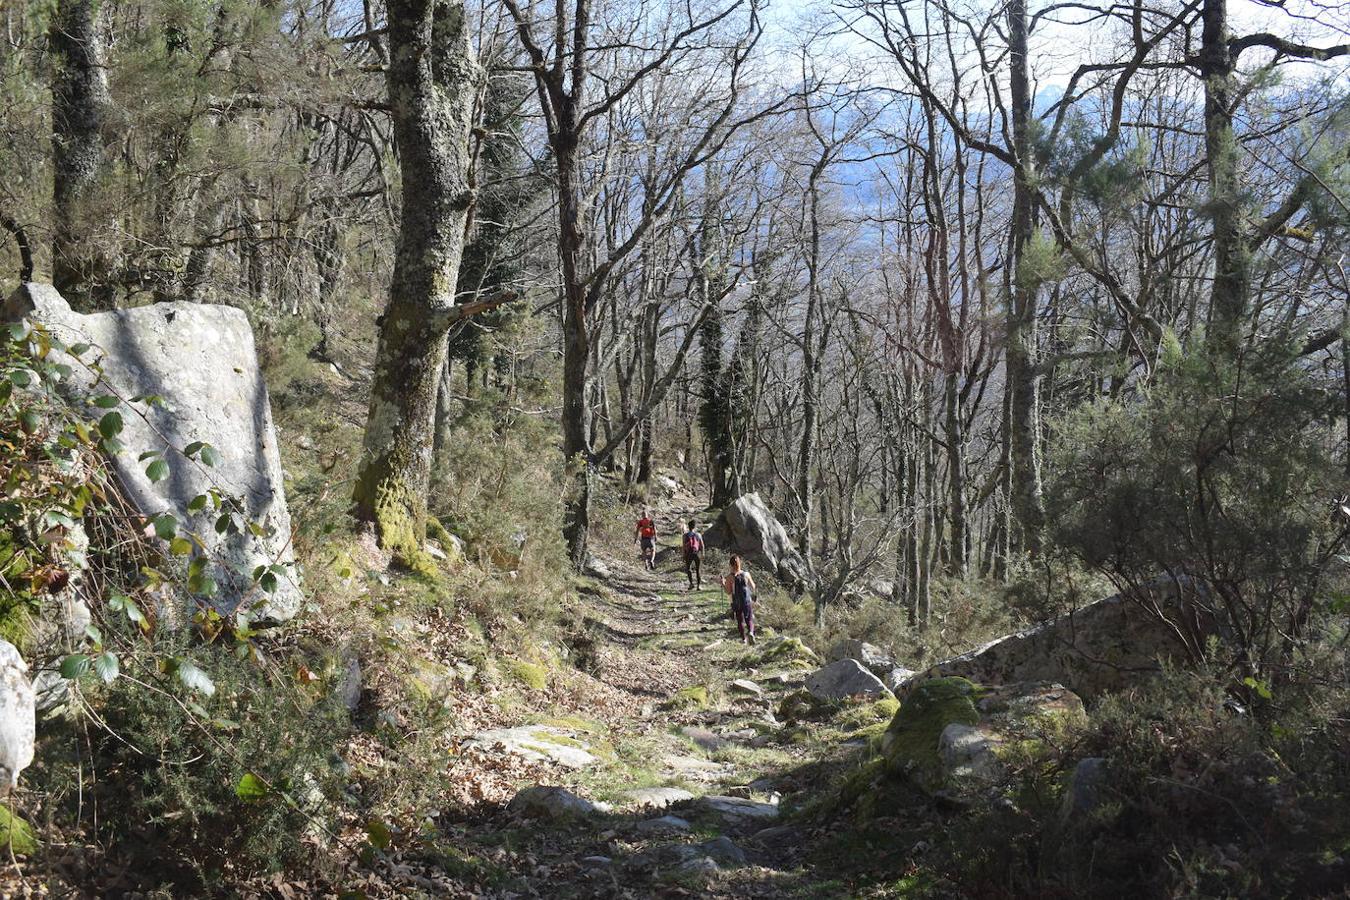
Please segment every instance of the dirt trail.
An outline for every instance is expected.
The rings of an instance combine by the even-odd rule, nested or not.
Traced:
[[[587,728],[566,718],[535,720],[535,726],[554,729],[541,735],[594,755],[594,764],[540,771],[533,777],[539,784],[561,786],[602,806],[597,815],[561,822],[505,810],[463,832],[465,839],[513,847],[504,863],[516,872],[488,894],[552,897],[748,896],[830,896],[801,866],[802,833],[780,813],[789,799],[813,785],[819,763],[810,752],[783,741],[774,711],[780,698],[802,682],[802,664],[774,655],[775,638],[767,633],[754,648],[740,644],[715,569],[704,573],[702,591],[689,591],[678,544],[693,501],[657,510],[661,536],[657,572],[646,571],[635,548],[597,548],[597,586],[585,592],[584,631],[594,643],[591,673],[594,703],[583,694],[569,715],[602,723],[602,728]]]

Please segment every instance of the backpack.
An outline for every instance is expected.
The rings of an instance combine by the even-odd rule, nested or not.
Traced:
[[[650,538],[655,536],[656,532],[655,523],[649,519],[643,519],[638,523],[640,536],[644,538]]]
[[[690,554],[702,552],[703,548],[703,541],[700,534],[695,531],[689,531],[684,536],[684,549],[686,554]]]

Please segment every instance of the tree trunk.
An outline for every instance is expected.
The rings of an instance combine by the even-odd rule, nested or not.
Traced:
[[[93,0],[59,0],[48,36],[56,63],[52,85],[53,168],[53,207],[52,282],[78,312],[111,307],[113,298],[112,257],[108,244],[116,230],[97,200],[99,182],[104,166],[104,130],[111,101],[107,80],[108,17],[111,5]]]
[[[1036,229],[1032,182],[1035,162],[1031,136],[1031,98],[1028,72],[1026,0],[1012,0],[1009,6],[1010,85],[1014,148],[1018,163],[1014,170],[1014,201],[1011,228],[1011,264],[1008,271],[1009,293],[1006,363],[1009,392],[1009,449],[1013,515],[1018,523],[1021,548],[1034,555],[1039,553],[1044,516],[1040,464],[1039,429],[1039,376],[1036,369],[1036,283],[1022,265]]]
[[[447,332],[454,312],[456,276],[463,248],[466,217],[471,200],[469,143],[473,91],[478,71],[469,47],[463,0],[390,0],[387,7],[390,60],[386,74],[402,174],[402,217],[388,304],[382,317],[363,452],[354,495],[357,519],[374,523],[382,545],[402,554],[409,563],[423,561],[428,487],[438,384],[445,362]]]
[[[1235,353],[1240,345],[1250,286],[1250,251],[1241,232],[1237,142],[1234,135],[1232,115],[1235,63],[1228,41],[1227,0],[1205,0],[1202,13],[1203,20],[1200,72],[1205,92],[1205,137],[1210,195],[1209,210],[1213,223],[1214,270],[1211,298],[1211,344],[1224,353]]]
[[[655,300],[649,298],[648,306],[644,309],[641,326],[641,372],[639,406],[645,405],[650,399],[657,379],[657,356],[660,320],[660,309]],[[655,420],[653,412],[643,419],[639,427],[638,454],[636,482],[640,484],[649,484],[653,469],[652,462],[654,443]],[[625,420],[629,417],[625,411]]]

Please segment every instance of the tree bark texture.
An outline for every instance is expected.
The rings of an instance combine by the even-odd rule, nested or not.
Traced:
[[[1022,266],[1035,231],[1033,186],[1034,158],[1031,136],[1031,96],[1028,69],[1026,0],[1014,0],[1009,5],[1010,88],[1013,135],[1017,164],[1014,168],[1014,203],[1011,233],[1011,256],[1006,361],[1009,396],[1009,449],[1013,514],[1018,524],[1021,549],[1033,554],[1039,553],[1044,518],[1039,443],[1039,377],[1036,364],[1036,284]]]
[[[1205,95],[1205,138],[1209,185],[1209,211],[1213,226],[1214,270],[1211,299],[1211,344],[1227,353],[1235,353],[1240,343],[1250,287],[1250,251],[1242,232],[1238,177],[1238,151],[1233,129],[1233,117],[1235,61],[1229,43],[1227,0],[1205,0],[1202,12],[1202,46],[1200,54],[1200,69]]]
[[[464,4],[453,0],[389,0],[388,9],[389,60],[387,82],[402,175],[401,224],[388,304],[382,317],[362,456],[354,496],[358,520],[374,523],[381,543],[415,564],[422,560],[438,384],[446,357],[446,340],[455,301],[456,277],[463,249],[466,218],[471,201],[469,140],[477,67],[469,47]]]
[[[112,306],[112,261],[106,248],[112,245],[113,222],[105,221],[106,212],[101,209],[97,195],[104,164],[104,134],[111,102],[107,78],[108,5],[94,0],[59,0],[50,28],[49,39],[55,62],[52,84],[53,187],[52,282],[77,311],[89,311]]]

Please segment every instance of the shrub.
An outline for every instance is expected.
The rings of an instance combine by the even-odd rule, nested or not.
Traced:
[[[1198,615],[1170,616],[1195,660],[1206,658],[1210,622],[1228,637],[1226,660],[1250,677],[1286,667],[1326,599],[1326,574],[1346,536],[1346,518],[1334,513],[1344,477],[1330,454],[1329,413],[1332,394],[1280,349],[1253,350],[1237,361],[1220,360],[1210,353],[1184,355],[1174,344],[1139,397],[1127,400],[1104,400],[1067,416],[1058,429],[1046,505],[1054,539],[1122,589],[1140,590],[1163,575],[1182,590]]]
[[[1169,672],[1131,692],[1107,698],[1090,721],[1053,746],[1041,747],[1050,758],[1017,769],[1004,789],[1012,802],[983,805],[952,823],[932,862],[967,895],[1137,897],[1332,896],[1342,889],[1350,872],[1344,857],[1350,842],[1350,737],[1337,723],[1350,707],[1341,669],[1339,683],[1293,689],[1256,711],[1233,703],[1224,679],[1201,673]],[[1089,807],[1068,818],[1061,803],[1064,783],[1078,758],[1104,757],[1104,776]]]

